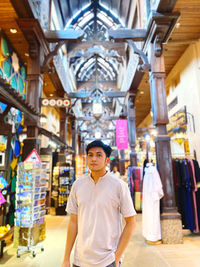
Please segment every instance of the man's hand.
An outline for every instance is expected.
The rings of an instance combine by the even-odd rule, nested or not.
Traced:
[[[70,261],[63,261],[63,262],[61,266],[62,267],[70,267]]]
[[[67,235],[65,251],[64,255],[64,259],[62,264],[61,267],[70,267],[70,257],[71,251],[73,247],[77,234],[78,222],[77,215],[75,214],[70,214],[70,217],[68,225]]]
[[[116,267],[120,266],[119,265],[120,257],[117,256],[117,252],[115,255],[115,261]]]

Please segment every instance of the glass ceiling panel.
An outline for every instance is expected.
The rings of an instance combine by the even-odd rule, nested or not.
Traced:
[[[77,12],[73,17],[67,24],[65,28],[68,27],[72,27],[75,29],[82,29],[85,33],[83,41],[108,41],[107,30],[112,28],[125,27],[119,17],[106,6],[101,3],[101,2],[96,6],[92,0],[87,6],[83,7],[81,11]],[[88,57],[81,56],[79,60],[75,59],[72,65],[76,77],[79,81],[83,80],[86,81],[91,79],[95,81],[97,75],[99,80],[102,79],[109,81],[114,81],[117,77],[116,78],[119,68],[119,62],[115,58],[111,57],[106,57],[105,54],[110,52],[106,51],[102,55],[100,52],[94,53],[88,60]]]

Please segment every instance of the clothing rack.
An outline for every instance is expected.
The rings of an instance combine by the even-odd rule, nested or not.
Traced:
[[[196,161],[196,158],[194,154],[192,153],[173,153],[172,156],[172,158],[184,158],[195,159]]]
[[[190,229],[191,232],[198,233],[200,232],[200,188],[197,186],[200,182],[200,170],[199,165],[197,160],[185,156],[184,158],[176,158],[172,160],[173,174],[174,183],[175,195],[176,204],[178,208],[178,212],[181,214],[182,220],[182,224],[185,229]]]

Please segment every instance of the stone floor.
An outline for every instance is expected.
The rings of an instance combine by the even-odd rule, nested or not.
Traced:
[[[200,267],[200,234],[191,234],[187,231],[184,231],[184,244],[176,245],[147,245],[144,240],[141,234],[141,214],[137,214],[137,228],[126,251],[122,267]],[[41,243],[44,248],[44,252],[41,252],[40,249],[36,250],[36,256],[34,259],[30,253],[23,254],[20,258],[16,258],[16,250],[11,244],[5,248],[4,256],[0,261],[0,265],[7,267],[57,267],[61,266],[64,251],[66,234],[66,230],[68,218],[67,216],[53,216],[47,215],[46,220],[47,228],[46,239]]]

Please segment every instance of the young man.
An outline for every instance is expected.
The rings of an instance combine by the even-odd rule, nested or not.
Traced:
[[[122,255],[130,240],[135,226],[135,216],[136,214],[127,184],[120,179],[106,171],[106,167],[110,160],[111,148],[99,140],[95,140],[87,146],[86,150],[87,154],[87,163],[91,173],[75,181],[72,187],[68,201],[66,210],[70,215],[67,233],[66,247],[62,267],[70,267],[70,255],[77,236],[73,267],[88,267],[119,267]],[[122,232],[122,215],[126,223]]]
[[[111,174],[113,174],[117,176],[119,178],[120,178],[120,174],[118,170],[117,166],[114,166],[112,171]]]

